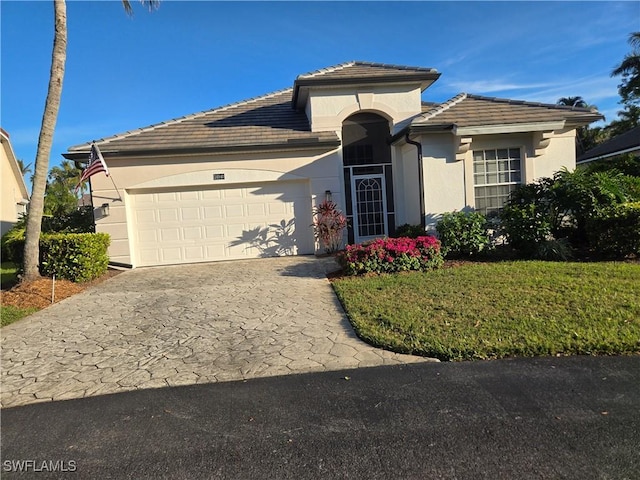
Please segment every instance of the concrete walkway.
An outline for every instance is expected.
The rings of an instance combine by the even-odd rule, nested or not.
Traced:
[[[290,374],[426,361],[430,359],[392,353],[371,347],[356,337],[326,277],[326,272],[337,268],[332,258],[284,257],[267,259],[139,269],[128,271],[0,330],[1,344],[0,406],[6,407],[46,401],[78,398],[141,389],[236,380]]]

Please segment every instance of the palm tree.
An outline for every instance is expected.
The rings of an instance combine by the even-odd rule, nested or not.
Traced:
[[[562,106],[568,106],[578,108],[588,108],[589,106],[584,100],[581,96],[576,96],[574,97],[563,97],[558,100],[555,104]]]
[[[24,176],[32,172],[31,163],[27,164],[22,160],[17,158],[17,162],[21,171],[21,174]]]
[[[55,29],[49,85],[37,148],[33,184],[25,235],[24,260],[24,270],[23,281],[30,281],[39,277],[39,242],[44,205],[44,197],[48,172],[48,165],[56,122],[60,104],[66,59],[67,33],[66,5],[64,0],[54,0]]]
[[[611,76],[623,76],[622,82],[618,87],[620,95],[622,99],[622,103],[628,103],[632,104],[640,101],[640,32],[634,32],[630,34],[628,41],[632,48],[632,52],[626,55],[620,65],[612,71]]]
[[[67,39],[67,21],[65,0],[54,0],[54,11],[55,27],[50,78],[36,154],[34,178],[25,235],[24,260],[24,274],[22,280],[26,282],[37,279],[39,275],[39,243],[44,205],[44,198],[47,181],[48,169],[53,137],[59,109],[65,70]],[[158,6],[160,0],[141,0],[151,11]],[[131,14],[133,10],[128,0],[121,0],[127,13]]]
[[[580,155],[591,148],[595,146],[601,141],[603,132],[601,128],[595,127],[583,126],[576,129],[576,155]],[[587,108],[593,110],[597,110],[597,106],[589,104],[580,96],[571,96],[569,97],[561,97],[556,103],[556,105],[563,106],[568,106],[574,108]]]

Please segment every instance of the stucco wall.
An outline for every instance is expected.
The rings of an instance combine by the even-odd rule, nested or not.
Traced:
[[[106,158],[111,178],[101,173],[91,177],[97,231],[108,233],[111,237],[110,257],[112,261],[127,264],[132,264],[130,247],[131,227],[130,195],[149,189],[191,187],[201,186],[206,188],[230,186],[255,182],[273,181],[297,178],[309,180],[312,197],[316,204],[325,199],[325,190],[330,190],[334,201],[344,208],[340,162],[336,152],[306,155],[298,151],[298,154],[286,153],[206,156],[151,158],[126,159],[127,166],[120,166],[125,161],[114,158]],[[100,205],[109,203],[109,216],[102,216]],[[226,175],[224,180],[213,180],[213,173]]]
[[[26,202],[28,195],[26,187],[16,159],[9,141],[3,132],[0,136],[1,143],[0,154],[0,170],[1,186],[0,190],[1,200],[0,235],[2,235],[14,225],[18,218],[18,213],[24,213]]]
[[[470,147],[463,160],[456,160],[455,149],[455,137],[450,133],[429,134],[422,137],[423,159],[424,196],[426,223],[428,228],[433,228],[443,213],[458,210],[471,209],[475,207],[473,168],[473,151],[494,148],[520,148],[522,156],[522,172],[524,181],[530,183],[539,178],[551,176],[559,170],[565,167],[570,170],[575,169],[575,130],[568,130],[551,135],[548,147],[539,155],[535,155],[534,133],[520,133],[492,135],[477,135],[473,137]],[[415,162],[415,147],[408,148],[405,144],[401,149],[396,149],[398,158],[397,162],[403,173],[403,191],[399,194],[401,199],[398,217],[403,223],[420,224],[419,205],[417,198],[417,172],[412,166]]]
[[[371,89],[366,87],[336,88],[321,88],[313,89],[308,100],[306,111],[311,123],[312,131],[340,131],[344,120],[352,114],[362,111],[376,112],[384,114],[394,125],[412,116],[421,113],[421,92],[419,86],[410,85],[404,86],[398,86],[376,87],[375,92]]]

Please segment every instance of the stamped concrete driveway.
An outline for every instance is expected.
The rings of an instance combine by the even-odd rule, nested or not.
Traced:
[[[332,258],[284,257],[269,259],[138,269],[123,273],[1,330],[1,407],[8,407],[44,401],[70,399],[140,389],[245,379],[286,374],[423,361],[428,359],[396,354],[371,347],[356,337],[326,277],[326,272],[337,268]]]

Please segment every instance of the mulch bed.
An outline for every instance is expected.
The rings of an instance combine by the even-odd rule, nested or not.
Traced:
[[[9,290],[3,290],[1,301],[2,305],[8,305],[20,308],[35,308],[42,309],[80,292],[91,286],[99,283],[120,273],[120,270],[109,269],[107,273],[97,279],[83,283],[76,283],[61,279],[57,279],[55,283],[54,298],[52,303],[52,295],[53,279],[44,277],[31,282],[23,283],[19,283]]]

